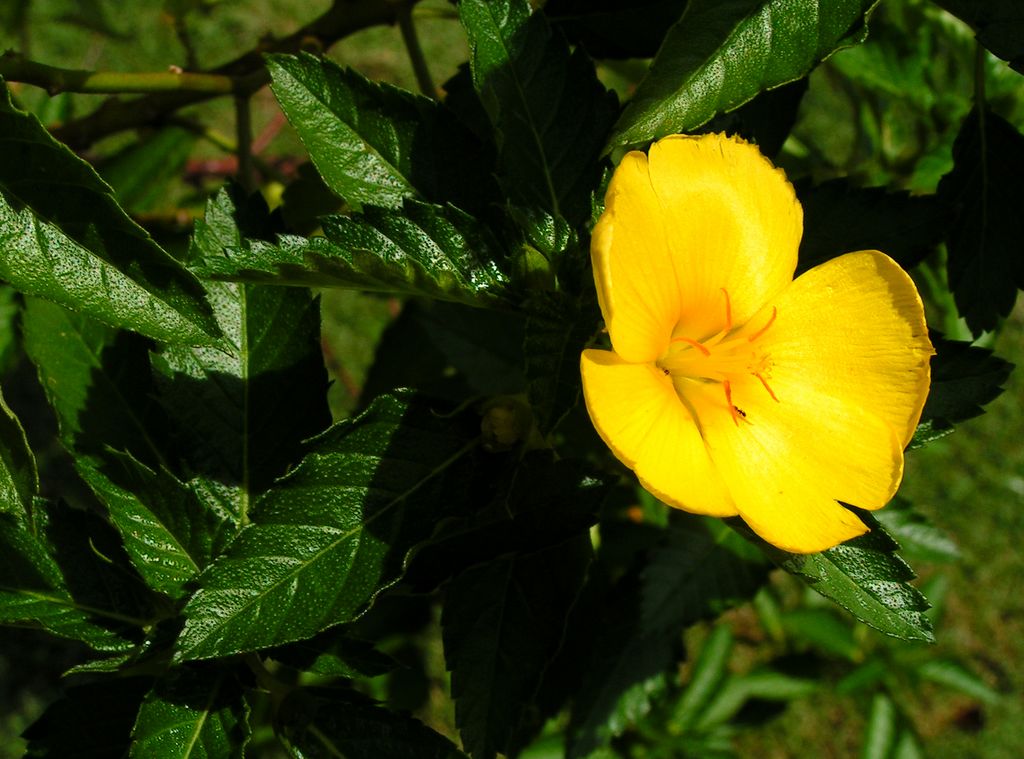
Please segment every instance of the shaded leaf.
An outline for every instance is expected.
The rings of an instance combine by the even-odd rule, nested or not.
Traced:
[[[693,131],[717,114],[739,107],[762,91],[799,79],[839,48],[855,43],[863,36],[865,16],[878,0],[728,0],[691,0],[681,18],[669,31],[649,71],[612,130],[607,148],[640,146],[669,134]]]
[[[942,239],[948,222],[948,209],[934,196],[916,196],[904,191],[895,191],[882,187],[863,188],[852,185],[848,179],[841,178],[810,186],[805,183],[797,183],[797,192],[804,211],[804,230],[800,245],[798,270],[803,271],[842,254],[863,250],[878,250],[884,252],[905,268],[911,268],[933,251]]]
[[[935,562],[949,562],[960,558],[960,550],[953,538],[946,532],[933,524],[907,501],[898,497],[875,514],[876,518],[900,545],[905,554],[912,559]]]
[[[207,277],[284,284],[350,288],[421,295],[481,305],[503,300],[508,281],[496,262],[501,259],[501,246],[486,227],[454,207],[434,206],[407,200],[402,212],[367,207],[362,215],[324,217],[324,237],[303,238],[283,235],[276,245],[257,240],[224,252],[224,256],[207,256],[195,264],[195,269]]]
[[[562,642],[567,615],[581,588],[592,553],[589,537],[586,533],[536,552],[508,555],[469,569],[459,575],[446,587],[442,619],[445,659],[452,676],[452,695],[455,701],[456,719],[466,750],[476,759],[510,753],[522,736],[516,735],[527,714],[545,669]]]
[[[135,224],[116,203],[109,188],[89,165],[51,137],[35,117],[14,109],[5,87],[0,102],[0,244],[6,253],[0,258],[0,276],[20,291],[52,300],[110,325],[127,328],[169,342],[213,343],[218,333],[200,283]]]
[[[975,108],[965,119],[953,147],[954,166],[951,172],[943,177],[938,186],[939,197],[956,211],[946,238],[948,253],[947,268],[949,284],[959,311],[974,334],[995,329],[1000,318],[1010,314],[1019,288],[1024,287],[1024,206],[1018,191],[1019,178],[1024,172],[1024,136],[1011,124],[986,108]]]
[[[599,151],[615,112],[615,100],[599,82],[593,66],[581,48],[572,52],[559,33],[553,33],[543,13],[531,13],[527,0],[465,0],[459,4],[459,14],[469,40],[473,82],[496,133],[498,148],[497,176],[513,205],[538,206],[556,216],[561,216],[575,226],[587,218],[591,191],[600,177]]]
[[[280,706],[275,727],[278,736],[298,759],[314,759],[343,757],[351,759],[466,759],[451,742],[412,717],[398,715],[372,703],[366,697],[351,691],[316,688],[298,688],[291,691]]]
[[[2,394],[0,394],[0,514],[10,514],[19,518],[31,517],[32,499],[39,493],[39,478],[34,455],[30,448],[20,421],[7,404]]]
[[[544,14],[551,20],[552,25],[563,31],[571,43],[582,45],[591,56],[598,58],[652,58],[658,51],[666,30],[678,20],[687,4],[685,0],[550,0],[543,7]]]
[[[439,203],[449,202],[467,210],[477,210],[493,200],[493,183],[485,156],[473,135],[459,123],[443,104],[389,85],[371,82],[351,69],[343,69],[331,61],[305,54],[269,56],[268,61],[273,90],[285,114],[300,136],[320,174],[333,192],[350,203],[399,208],[407,197]]]
[[[129,756],[138,759],[157,757],[161,759],[226,759],[241,756],[249,736],[248,709],[241,689],[228,672],[180,667],[167,673],[144,698],[132,731],[132,743]]]
[[[913,570],[896,552],[899,547],[871,514],[857,512],[871,531],[821,553],[803,555],[786,553],[757,538],[739,519],[728,520],[731,525],[760,547],[771,560],[806,583],[809,587],[848,611],[860,621],[889,636],[905,640],[933,641],[932,625],[924,613],[929,607],[927,599],[908,582],[915,577]]]
[[[724,132],[730,135],[737,135],[748,141],[755,143],[764,155],[773,158],[779,153],[795,124],[800,106],[809,86],[809,77],[804,77],[795,81],[760,93],[740,107],[727,113],[719,114],[698,130],[702,133]]]
[[[995,55],[1009,63],[1018,72],[1024,73],[1024,9],[1017,0],[932,0],[938,5],[964,21],[976,31],[978,41]]]
[[[319,634],[310,639],[281,646],[270,652],[271,658],[296,669],[326,676],[350,678],[372,677],[390,672],[399,666],[393,658],[377,650],[371,642],[347,636],[344,628],[335,628]]]
[[[196,134],[179,127],[168,127],[142,138],[120,150],[101,164],[99,168],[102,177],[111,187],[120,205],[133,213],[148,211],[166,204],[169,183],[180,175],[197,140]]]
[[[408,393],[381,397],[361,416],[335,426],[315,440],[300,465],[259,500],[251,523],[199,579],[200,587],[185,609],[187,623],[178,642],[179,659],[211,658],[308,638],[323,629],[355,618],[375,594],[400,578],[407,552],[429,535],[446,511],[460,509],[459,485],[463,483],[479,429],[477,416],[471,412],[445,417],[435,406]]]

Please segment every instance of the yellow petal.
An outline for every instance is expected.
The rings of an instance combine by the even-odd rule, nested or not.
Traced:
[[[729,294],[733,324],[742,324],[792,282],[802,230],[802,210],[787,178],[754,146],[736,138],[713,134],[693,137],[679,135],[665,138],[651,146],[649,157],[651,183],[661,203],[667,237],[671,244],[682,289],[683,308],[680,317],[687,336],[697,340],[719,330],[724,312],[722,289]],[[716,320],[708,324],[709,315]]]
[[[604,441],[620,460],[635,471],[642,485],[665,503],[691,512],[719,516],[732,516],[738,513],[712,464],[697,427],[676,393],[670,379],[653,365],[627,363],[614,353],[600,350],[585,350],[580,358],[585,401],[593,423]]]
[[[779,397],[811,388],[872,412],[894,428],[902,448],[909,442],[920,418],[930,382],[929,358],[934,352],[927,335],[923,307],[912,280],[893,260],[875,250],[840,256],[802,274],[776,301],[778,318],[761,339],[772,358],[771,386]]]

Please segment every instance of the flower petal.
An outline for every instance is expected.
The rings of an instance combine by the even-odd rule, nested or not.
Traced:
[[[655,193],[660,200],[666,235],[671,244],[682,291],[681,327],[689,338],[700,339],[720,329],[724,321],[723,288],[728,293],[733,324],[743,324],[792,282],[802,230],[802,209],[783,171],[774,167],[758,148],[737,138],[712,134],[695,137],[676,135],[661,140],[651,146],[649,156],[649,176]]]
[[[653,365],[627,363],[614,353],[600,350],[585,350],[580,359],[586,405],[596,429],[609,447],[621,461],[635,471],[642,485],[665,503],[691,512],[716,516],[734,516],[737,511],[712,464],[700,434],[691,416],[677,395],[670,379]]]
[[[921,300],[911,279],[892,259],[876,251],[865,251],[837,257],[802,274],[776,301],[778,318],[761,339],[772,357],[771,386],[780,398],[809,388],[871,411],[894,429],[903,448],[911,440],[927,396],[930,379],[929,358],[934,352],[929,340]]]

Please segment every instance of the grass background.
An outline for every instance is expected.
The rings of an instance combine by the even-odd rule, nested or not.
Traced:
[[[942,575],[950,581],[946,612],[939,626],[935,655],[955,654],[1004,697],[991,707],[943,689],[924,686],[903,704],[933,758],[1011,759],[1024,755],[1024,600],[1019,588],[1024,572],[1020,542],[1024,531],[1024,420],[1021,409],[1024,381],[1018,371],[984,416],[960,426],[954,434],[909,455],[902,494],[956,539],[964,557],[954,565],[916,567],[924,578]],[[973,48],[969,31],[921,1],[893,0],[876,13],[868,45],[841,53],[813,74],[797,127],[780,161],[794,177],[811,172],[817,179],[848,173],[870,184],[889,183],[928,192],[948,166],[952,138],[973,97]],[[162,1],[141,0],[129,6],[107,1],[33,0],[25,36],[9,24],[0,27],[0,48],[20,48],[27,38],[32,58],[61,67],[130,71],[162,70],[185,62],[185,55]],[[859,753],[865,705],[825,689],[820,695],[796,702],[770,724],[737,737],[740,755],[763,757],[849,757]],[[53,698],[56,675],[83,655],[77,648],[34,632],[0,629],[0,757],[20,756],[24,745],[15,737]],[[397,311],[395,301],[353,292],[327,292],[323,300],[325,357],[335,380],[331,402],[339,416],[352,409],[381,331]],[[220,0],[189,16],[188,25],[200,65],[213,66],[248,48],[266,34],[285,35],[329,7],[329,0]],[[397,28],[375,28],[341,41],[329,55],[369,77],[417,89]],[[465,39],[444,0],[431,0],[418,8],[415,22],[435,81],[442,84],[468,56]],[[273,136],[260,155],[267,159],[304,156],[300,143],[282,120],[268,89],[255,97],[255,132]],[[987,63],[988,96],[1019,128],[1024,127],[1022,80],[996,60]],[[101,98],[85,96],[52,98],[34,88],[14,86],[23,102],[49,122],[87,113]],[[1019,306],[998,334],[985,338],[1000,356],[1024,364],[1024,307]],[[217,101],[190,110],[199,119],[229,136],[233,130],[231,104]],[[947,303],[930,303],[929,320],[954,335],[960,328]],[[167,200],[199,210],[202,194],[180,187]],[[226,156],[211,144],[199,142],[192,160],[221,160]],[[95,146],[92,157],[102,157],[130,139],[123,134]],[[605,78],[628,95],[628,80],[606,71]]]

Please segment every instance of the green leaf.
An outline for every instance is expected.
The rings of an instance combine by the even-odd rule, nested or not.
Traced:
[[[797,192],[804,211],[804,230],[800,245],[798,269],[802,271],[842,254],[863,250],[880,250],[909,270],[931,253],[942,239],[948,222],[948,210],[935,196],[911,194],[882,187],[855,187],[846,177],[811,186],[798,182]]]
[[[810,696],[820,689],[821,685],[816,679],[796,677],[770,669],[762,669],[742,675],[732,675],[727,678],[722,686],[702,711],[694,726],[695,730],[703,732],[725,724],[735,717],[746,703],[753,699],[768,701],[792,701]]]
[[[240,687],[227,672],[180,667],[172,670],[160,680],[146,696],[139,710],[132,734],[133,739],[129,756],[135,759],[158,757],[162,759],[225,759],[241,757],[249,736],[248,709]]]
[[[452,695],[455,701],[456,719],[466,750],[476,759],[495,756],[497,752],[512,754],[521,737],[516,734],[527,715],[547,665],[557,651],[563,639],[567,615],[582,586],[593,553],[587,533],[532,553],[507,555],[463,572],[446,587],[442,619],[445,659],[452,674]]]
[[[937,354],[931,359],[931,385],[919,425],[908,447],[917,448],[952,431],[953,425],[984,413],[983,406],[1000,396],[1014,366],[994,354],[990,350],[959,341],[948,340],[933,332],[931,339]]]
[[[97,650],[109,652],[126,651],[133,646],[137,637],[133,628],[143,624],[143,620],[130,620],[108,608],[100,608],[92,602],[103,603],[94,592],[80,592],[81,600],[76,599],[69,588],[62,569],[54,560],[44,538],[34,534],[11,516],[0,514],[0,624],[37,624],[55,635],[81,641]],[[80,577],[70,575],[71,581],[102,582],[102,577]],[[84,564],[75,571],[88,572],[96,567]]]
[[[350,203],[400,208],[404,199],[413,198],[439,203],[449,202],[467,210],[482,209],[495,195],[485,156],[474,136],[460,124],[443,104],[388,85],[371,82],[351,69],[343,69],[331,61],[305,54],[269,56],[268,61],[273,91],[329,188]]]
[[[895,746],[898,723],[898,714],[895,705],[888,695],[881,693],[876,693],[873,698],[867,723],[865,727],[862,746],[859,759],[888,759]]]
[[[215,316],[225,339],[219,350],[210,347],[164,346],[152,359],[160,402],[175,426],[174,437],[185,458],[187,470],[230,487],[234,493],[229,511],[235,520],[244,522],[250,503],[301,458],[301,442],[325,429],[331,422],[326,396],[328,382],[321,349],[319,301],[306,289],[217,282],[208,285]],[[204,219],[197,222],[189,253],[191,260],[218,256],[223,249],[241,244],[243,238],[272,235],[268,210],[260,195],[246,198],[234,188],[222,191],[209,201]]]
[[[15,366],[20,357],[20,346],[17,325],[20,316],[21,306],[17,291],[5,283],[0,282],[0,376],[6,376]]]
[[[790,554],[773,547],[758,538],[738,520],[730,520],[730,524],[762,549],[766,555],[788,572],[796,576],[821,595],[833,601],[864,623],[889,636],[905,640],[934,641],[931,624],[924,612],[930,607],[924,596],[907,582],[915,577],[911,568],[896,552],[899,546],[869,513],[857,512],[870,529],[868,533],[820,553],[812,554]]]
[[[599,152],[615,111],[615,102],[596,78],[594,67],[580,47],[571,53],[562,35],[553,33],[543,13],[531,13],[527,0],[465,0],[459,4],[459,14],[469,40],[472,79],[495,131],[498,148],[497,177],[514,205],[537,206],[576,225],[588,218],[590,193],[600,178]]]
[[[323,688],[298,688],[291,691],[280,705],[277,721],[277,734],[297,759],[466,759],[451,742],[412,717],[398,715],[376,705],[354,691],[334,690]]]
[[[1001,699],[1000,694],[992,688],[980,678],[957,661],[948,659],[930,659],[916,669],[916,674],[922,678],[953,689],[972,697],[985,704],[992,705],[998,703]]]
[[[691,672],[690,680],[671,716],[671,725],[673,732],[686,733],[697,720],[702,710],[708,705],[726,677],[728,663],[734,643],[734,637],[729,625],[719,625],[714,628],[702,647]]]
[[[650,711],[652,699],[666,688],[666,674],[680,656],[679,649],[683,629],[701,619],[714,616],[753,595],[764,580],[768,566],[760,555],[719,521],[679,513],[673,514],[673,522],[664,545],[657,547],[642,577],[640,598],[613,609],[608,620],[601,620],[602,632],[592,654],[572,714],[573,737],[568,755],[582,758]]]
[[[1007,61],[1018,72],[1024,73],[1024,11],[1017,0],[932,0],[938,5],[964,21],[976,31],[978,41],[995,55]]]
[[[847,620],[841,620],[831,609],[815,608],[797,608],[783,612],[782,621],[784,628],[791,637],[815,647],[826,654],[853,662],[857,661],[862,655],[852,627]]]
[[[875,513],[875,517],[900,545],[905,554],[912,559],[933,562],[949,562],[957,560],[962,555],[956,543],[948,533],[932,524],[924,515],[914,509],[911,503],[902,498],[897,497],[883,509]]]
[[[149,587],[176,600],[186,594],[186,585],[219,554],[234,531],[232,523],[210,509],[191,487],[181,482],[165,470],[152,471],[129,455],[108,453],[105,464],[95,459],[82,457],[76,460],[76,470],[106,508],[113,524],[121,534],[125,549],[136,569]]]
[[[185,609],[186,624],[178,643],[179,659],[201,659],[247,651],[307,638],[330,626],[354,619],[377,593],[400,578],[408,550],[427,538],[446,511],[460,507],[457,483],[464,482],[479,432],[479,419],[471,411],[446,417],[433,405],[408,393],[381,397],[361,416],[333,427],[314,441],[300,465],[261,498],[253,515],[253,521],[199,579],[200,587]]]
[[[31,516],[32,499],[39,493],[39,479],[35,459],[27,441],[23,427],[0,393],[0,515],[9,514],[22,518]]]
[[[128,751],[131,730],[141,701],[151,682],[150,678],[135,677],[131,678],[108,678],[95,682],[68,688],[63,696],[48,706],[41,716],[24,731],[23,736],[28,742],[27,758],[34,759],[66,759],[70,757],[124,757]]]
[[[680,20],[669,31],[649,71],[612,130],[607,149],[640,146],[669,134],[692,131],[719,113],[735,109],[761,92],[799,79],[838,49],[860,41],[863,36],[865,16],[878,0],[716,0],[691,0]]]
[[[499,303],[506,297],[507,279],[496,262],[502,256],[500,243],[484,225],[454,207],[429,205],[407,200],[401,212],[369,207],[360,215],[324,217],[324,237],[302,238],[288,235],[280,237],[276,245],[256,240],[214,256],[203,257],[194,268],[207,277],[323,287],[340,287],[419,295],[480,305]]]
[[[111,187],[119,204],[124,208],[134,213],[149,211],[167,204],[168,186],[170,182],[180,176],[197,139],[196,134],[179,127],[168,127],[142,138],[120,150],[101,164],[99,168],[102,177]]]
[[[5,87],[0,102],[0,249],[0,276],[20,291],[52,300],[110,325],[126,328],[168,342],[213,343],[218,333],[200,283],[135,224],[116,203],[109,188],[89,165],[51,137],[35,118],[14,108]]]
[[[581,302],[582,299],[534,297],[526,324],[523,351],[525,355],[528,397],[540,432],[546,435],[556,428],[561,420],[577,405],[581,393],[580,374],[580,356],[589,339],[593,336],[598,319],[592,300]]]
[[[28,298],[23,316],[24,343],[26,352],[37,368],[41,383],[58,418],[62,439],[70,449],[83,453],[100,453],[107,449],[129,451],[138,459],[150,465],[156,465],[166,460],[167,448],[163,433],[165,423],[155,396],[148,356],[149,342],[137,336],[117,331],[91,319],[44,300]]]
[[[396,669],[400,665],[393,658],[377,650],[371,642],[348,637],[343,627],[328,630],[306,641],[300,641],[276,648],[269,653],[270,657],[290,667],[303,671],[325,676],[355,679],[385,674]]]
[[[1024,216],[1021,212],[1018,194],[1019,177],[1024,173],[1024,136],[1011,124],[987,108],[974,108],[965,120],[953,146],[954,169],[939,182],[938,195],[956,211],[947,238],[948,255],[947,266],[949,284],[959,311],[974,334],[995,329],[1000,319],[1009,314],[1016,299],[1017,289],[1024,286],[1024,254],[1021,247],[1024,236]]]

